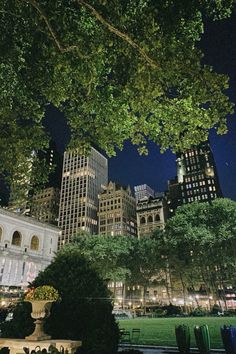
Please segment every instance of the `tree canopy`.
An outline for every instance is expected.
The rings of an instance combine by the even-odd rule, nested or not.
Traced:
[[[184,0],[168,1],[145,0],[64,0],[2,0],[0,6],[0,149],[1,171],[13,175],[19,162],[31,156],[33,150],[43,149],[47,144],[48,137],[43,126],[43,120],[47,106],[51,104],[64,113],[72,133],[71,147],[88,148],[93,142],[112,156],[117,148],[122,148],[124,140],[129,139],[138,146],[141,153],[145,153],[147,138],[160,145],[163,150],[170,148],[174,150],[184,149],[207,139],[209,129],[215,127],[220,134],[226,132],[226,115],[232,112],[232,106],[224,92],[228,86],[228,77],[214,72],[212,68],[201,63],[203,55],[196,44],[204,30],[204,21],[207,17],[213,20],[224,19],[231,15],[234,0]]]
[[[182,285],[184,296],[187,294],[187,288],[194,290],[194,287],[199,287],[199,284],[203,284],[208,295],[211,294],[216,300],[220,295],[224,301],[225,299],[224,291],[228,285],[235,288],[236,284],[235,282],[236,256],[235,250],[236,246],[236,202],[229,199],[223,199],[219,198],[210,203],[197,203],[187,204],[177,209],[176,215],[167,221],[165,236],[165,246],[164,251],[168,259],[170,273],[172,274],[172,279],[180,278]],[[219,289],[222,289],[222,293],[219,293]]]

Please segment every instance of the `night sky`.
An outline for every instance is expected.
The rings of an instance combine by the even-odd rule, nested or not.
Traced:
[[[118,152],[117,156],[109,160],[109,179],[125,185],[129,184],[133,187],[134,185],[146,183],[156,191],[165,191],[167,188],[167,180],[176,176],[175,155],[168,151],[162,155],[157,145],[149,143],[149,156],[139,156],[135,148],[127,141],[122,152]],[[236,12],[230,19],[207,24],[200,45],[205,55],[204,61],[213,67],[216,72],[230,75],[230,88],[227,93],[232,101],[236,104]],[[236,113],[235,115],[228,118],[228,128],[229,132],[223,136],[217,136],[213,130],[210,134],[210,142],[214,155],[219,176],[221,186],[224,196],[236,200]],[[52,108],[50,108],[47,114],[46,121],[61,151],[63,150],[66,142],[68,141],[69,133],[62,115]]]

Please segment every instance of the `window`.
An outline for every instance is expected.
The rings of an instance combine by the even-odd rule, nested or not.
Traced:
[[[21,241],[22,237],[20,233],[21,232],[15,231],[13,234],[12,241],[12,245],[19,246],[21,246]]]
[[[153,218],[150,214],[150,216],[148,216],[148,222],[152,223],[153,222]]]
[[[145,217],[142,217],[140,220],[140,224],[145,224],[146,220],[145,222]]]
[[[155,217],[155,221],[160,221],[160,215],[158,213]]]
[[[38,250],[39,248],[39,239],[38,237],[34,235],[31,240],[30,249],[33,250]]]

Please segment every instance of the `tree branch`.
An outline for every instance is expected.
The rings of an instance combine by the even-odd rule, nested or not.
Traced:
[[[65,53],[73,51],[77,51],[80,57],[83,58],[87,58],[89,57],[83,54],[82,54],[78,46],[77,45],[67,46],[62,45],[56,33],[52,27],[47,17],[43,11],[40,7],[35,0],[20,0],[28,3],[32,5],[40,15],[45,23],[51,36],[54,41],[54,42],[61,53]]]
[[[78,3],[82,6],[87,8],[96,18],[96,19],[106,27],[107,27],[109,31],[113,33],[117,36],[121,38],[125,41],[131,46],[138,51],[148,64],[155,68],[157,68],[160,66],[153,59],[149,57],[145,51],[136,43],[126,34],[117,29],[100,15],[95,8],[85,1],[83,0],[77,0]]]

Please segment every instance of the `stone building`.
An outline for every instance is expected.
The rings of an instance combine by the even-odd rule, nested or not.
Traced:
[[[164,229],[167,215],[167,203],[165,197],[154,197],[144,198],[138,202],[136,207],[137,217],[138,237],[142,237],[149,234],[157,228]]]
[[[99,196],[99,210],[98,214],[99,222],[99,234],[104,235],[124,235],[137,236],[136,211],[136,204],[135,199],[132,194],[130,187],[125,187],[113,182],[110,182]]]
[[[40,271],[44,269],[50,264],[57,250],[59,232],[58,228],[15,213],[10,212],[4,209],[0,209],[0,286],[8,286],[26,287],[28,283],[33,281]]]

